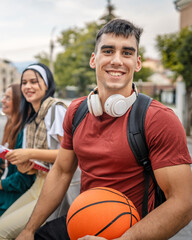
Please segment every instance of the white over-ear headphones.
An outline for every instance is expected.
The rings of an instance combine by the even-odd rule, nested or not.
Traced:
[[[122,95],[118,94],[111,95],[106,101],[104,105],[104,109],[107,114],[113,117],[120,117],[125,114],[135,101],[137,97],[138,93],[137,92],[136,86],[133,82],[133,92],[130,96],[126,98]],[[89,112],[95,116],[101,116],[103,113],[103,111],[99,96],[97,93],[97,87],[88,95],[87,100],[87,101]]]

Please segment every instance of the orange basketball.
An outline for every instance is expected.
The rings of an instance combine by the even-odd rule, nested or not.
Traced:
[[[67,217],[67,228],[69,236],[71,240],[75,240],[86,235],[91,235],[103,237],[107,239],[112,239],[120,237],[124,232],[140,220],[137,210],[134,205],[125,195],[118,191],[110,188],[102,187],[97,187],[88,190],[80,194],[73,202],[68,212]]]

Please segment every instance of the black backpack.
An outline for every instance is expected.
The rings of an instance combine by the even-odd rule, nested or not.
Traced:
[[[145,187],[142,210],[142,218],[148,214],[148,196],[150,176],[153,179],[155,187],[155,208],[165,201],[165,196],[163,192],[158,185],[156,180],[151,166],[151,162],[148,156],[149,152],[145,136],[145,118],[147,110],[153,99],[143,94],[139,93],[137,99],[133,105],[130,112],[127,123],[127,134],[128,142],[135,157],[139,165],[143,166],[144,169]],[[75,114],[73,119],[72,134],[73,135],[77,127],[85,117],[88,112],[87,99],[85,99],[80,105]]]

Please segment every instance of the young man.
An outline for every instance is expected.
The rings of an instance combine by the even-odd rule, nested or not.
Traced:
[[[97,89],[88,96],[89,112],[76,130],[72,139],[72,121],[75,113],[80,104],[86,97],[78,99],[71,103],[66,115],[64,123],[64,138],[54,166],[48,175],[42,192],[38,202],[29,222],[24,230],[16,240],[33,239],[33,235],[37,229],[54,210],[62,200],[65,194],[78,163],[82,171],[81,192],[93,187],[102,186],[109,187],[119,190],[130,198],[138,209],[140,216],[143,201],[144,185],[143,167],[139,166],[127,142],[127,121],[131,106],[136,99],[137,94],[133,86],[134,72],[138,72],[141,68],[141,59],[138,53],[140,35],[142,31],[126,20],[116,19],[110,22],[101,29],[97,36],[95,50],[90,59],[90,67],[96,70]],[[150,213],[122,235],[119,239],[157,239],[168,239],[187,224],[192,219],[192,176],[190,167],[191,161],[187,147],[185,132],[179,120],[172,111],[158,102],[153,100],[147,112],[145,124],[145,133],[149,151],[149,155],[157,182],[165,194],[167,200],[154,210],[154,186],[152,180],[150,183],[148,208]],[[40,229],[35,239],[68,239],[64,230],[64,217],[55,224],[51,222]],[[101,239],[93,236],[87,236],[81,239]]]

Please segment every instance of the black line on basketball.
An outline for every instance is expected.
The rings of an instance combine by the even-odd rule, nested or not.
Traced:
[[[126,197],[127,196],[122,193],[120,194],[111,190],[112,189],[108,189],[100,187],[94,187],[96,188],[92,188],[88,190],[89,192],[89,190],[93,191],[94,190],[99,190],[97,189],[110,192],[122,197],[125,199],[126,199],[127,203],[127,204],[129,207],[131,213],[132,213],[132,209],[133,207],[136,211],[137,209],[131,205],[130,204],[129,199]],[[130,226],[131,228],[132,225],[132,219],[131,217]]]
[[[97,202],[87,205],[82,208],[81,208],[72,215],[71,216],[68,221],[67,224],[68,225],[70,221],[76,214],[85,209],[94,205],[105,203],[113,203],[111,202],[116,203],[120,203],[126,205],[128,205],[124,202],[112,200],[106,200],[108,201],[103,201]],[[131,207],[129,203],[129,208],[132,207],[132,205]]]
[[[126,199],[127,201],[128,207],[129,205],[129,210],[132,216],[132,205],[130,205],[130,203],[128,199]],[[132,227],[132,218],[131,216],[130,227]]]
[[[123,197],[124,199],[128,199],[127,198],[123,193],[120,194],[109,189],[101,188],[102,187],[98,187],[94,188],[88,189],[88,191],[99,190],[110,192],[116,195]],[[121,194],[122,194],[122,195],[121,196]]]
[[[125,212],[120,214],[115,218],[108,224],[104,227],[97,233],[94,235],[97,236],[110,226],[122,216],[125,215],[130,215],[131,214],[133,216],[132,214],[128,212]],[[131,218],[132,220],[132,217]]]

